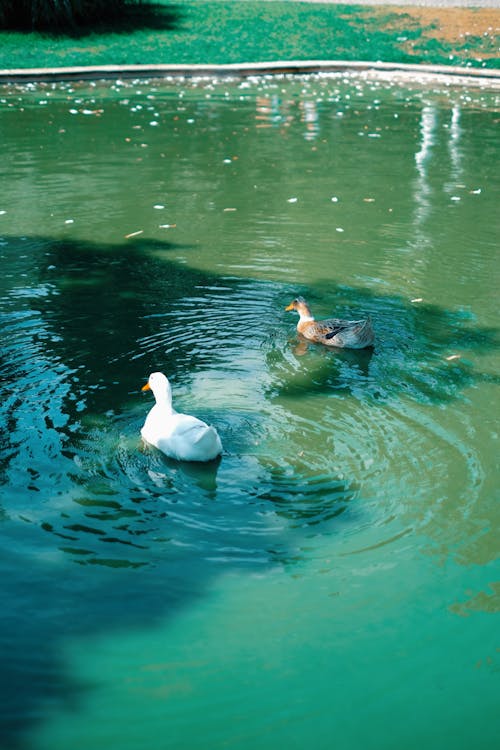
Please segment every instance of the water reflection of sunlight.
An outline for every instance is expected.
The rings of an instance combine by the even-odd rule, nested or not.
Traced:
[[[432,189],[428,174],[428,167],[432,153],[432,148],[434,144],[437,119],[437,113],[434,106],[426,105],[423,109],[421,114],[420,131],[420,147],[415,156],[415,160],[418,176],[415,187],[414,197],[416,206],[415,217],[415,225],[422,233],[422,228],[425,221],[428,217],[431,209],[431,201]]]
[[[319,135],[319,119],[317,105],[315,101],[311,100],[304,100],[301,104],[301,121],[305,123],[306,129],[303,137],[307,140],[313,140]]]
[[[284,101],[277,95],[270,96],[256,96],[256,113],[255,118],[257,122],[256,128],[270,128],[277,125],[284,126],[289,126],[296,118],[305,125],[304,138],[307,140],[314,140],[319,133],[320,128],[319,115],[317,103],[314,99],[302,97],[298,100],[298,119],[293,113],[293,108],[297,106],[297,102],[293,101]]]
[[[461,154],[459,147],[459,141],[461,133],[460,119],[461,113],[460,107],[456,104],[452,107],[452,113],[450,127],[450,138],[448,142],[449,148],[455,175],[460,171]]]
[[[257,127],[272,127],[273,125],[286,124],[287,116],[280,99],[276,94],[271,96],[256,96],[256,113],[255,118],[257,122]]]

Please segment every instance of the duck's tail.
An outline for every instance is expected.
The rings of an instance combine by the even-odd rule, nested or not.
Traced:
[[[358,340],[358,347],[363,348],[373,346],[375,338],[374,333],[371,317],[369,315],[365,320],[361,321],[357,327],[355,333]]]
[[[222,451],[222,445],[221,440],[216,430],[213,426],[207,426],[204,430],[200,430],[199,435],[196,436],[193,444],[200,453],[202,455],[206,457],[204,460],[210,460],[218,456]]]
[[[337,345],[347,348],[356,349],[361,349],[373,346],[374,342],[374,333],[371,318],[355,321],[348,321],[344,327],[336,334],[334,334],[339,342]],[[332,338],[331,333],[325,338]]]

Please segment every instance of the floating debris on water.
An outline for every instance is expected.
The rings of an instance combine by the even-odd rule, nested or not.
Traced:
[[[143,234],[144,230],[139,230],[125,235],[125,239],[127,239]]]
[[[453,354],[453,355],[448,356],[445,358],[447,361],[451,361],[456,360],[461,358],[461,355],[457,354]]]
[[[423,298],[419,297],[417,298],[415,298],[411,299],[411,302],[414,303],[419,303],[423,301]]]

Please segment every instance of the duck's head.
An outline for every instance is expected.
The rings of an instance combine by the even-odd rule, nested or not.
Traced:
[[[168,379],[162,372],[155,372],[150,374],[148,381],[141,389],[143,391],[151,390],[153,393],[157,401],[166,399],[171,401],[171,387]]]
[[[297,296],[288,306],[285,307],[285,311],[295,311],[299,314],[301,318],[313,319],[309,306],[305,299],[301,296]]]

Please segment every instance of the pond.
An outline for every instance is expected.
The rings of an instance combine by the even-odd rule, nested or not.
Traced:
[[[498,519],[498,423],[495,412],[499,380],[498,291],[499,184],[498,95],[482,88],[395,82],[338,74],[329,76],[12,85],[0,89],[3,190],[0,197],[2,434],[0,454],[2,748],[29,750],[180,748],[314,749],[492,748],[498,735]],[[220,461],[209,465],[177,464],[141,442],[140,429],[154,400],[140,389],[155,369],[169,375],[176,407],[216,425],[225,449]],[[376,338],[374,349],[349,351],[303,342],[296,332],[297,316],[283,309],[297,294],[306,297],[317,317],[372,317]]]

